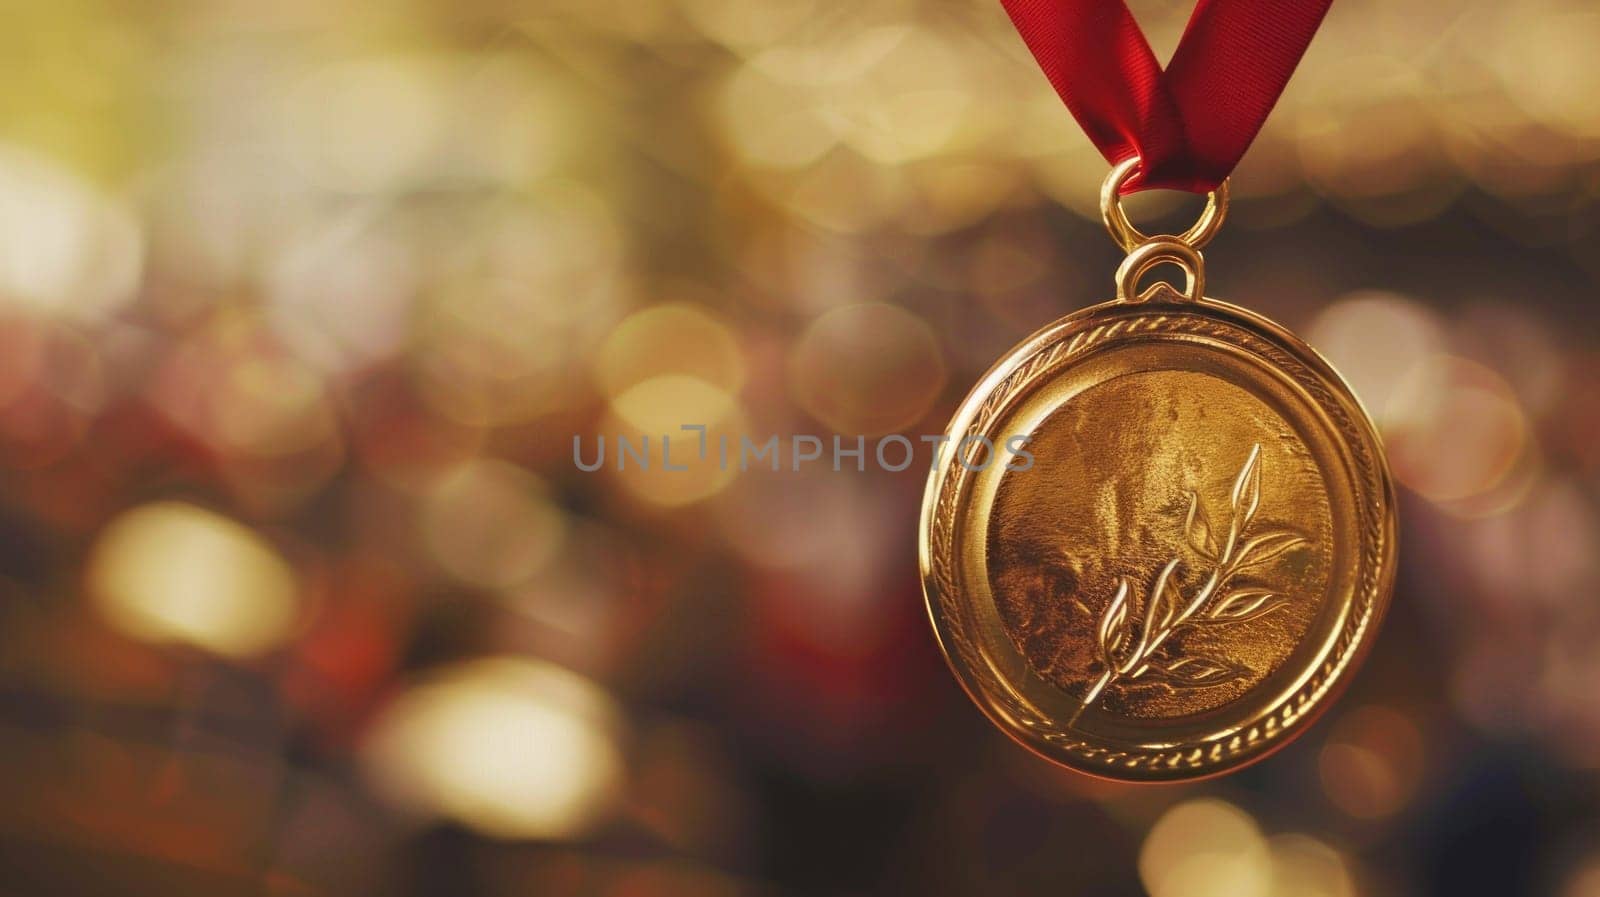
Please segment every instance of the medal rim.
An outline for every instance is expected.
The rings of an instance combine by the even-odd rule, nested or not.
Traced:
[[[1333,365],[1284,326],[1250,310],[1213,298],[1189,299],[1159,282],[1135,301],[1113,299],[1067,314],[1023,339],[989,369],[958,406],[947,429],[947,443],[926,484],[919,528],[919,563],[925,604],[940,652],[964,691],[996,727],[1037,756],[1075,771],[1111,781],[1148,783],[1199,780],[1229,773],[1264,759],[1302,735],[1341,696],[1370,652],[1391,602],[1398,554],[1398,518],[1395,486],[1382,443],[1370,415]],[[946,591],[952,604],[970,600],[953,574],[959,500],[969,482],[959,486],[942,547],[945,570],[941,572],[936,525],[944,485],[958,461],[961,439],[990,432],[975,425],[988,405],[990,426],[1038,379],[1052,376],[1098,339],[1112,339],[1132,332],[1140,320],[1198,314],[1245,332],[1284,353],[1312,376],[1305,378],[1245,341],[1233,340],[1261,367],[1279,372],[1304,390],[1318,384],[1347,419],[1334,429],[1354,457],[1358,443],[1366,446],[1370,471],[1354,477],[1356,506],[1377,504],[1376,513],[1359,510],[1359,557],[1372,556],[1371,586],[1362,584],[1348,597],[1352,617],[1340,628],[1334,649],[1316,658],[1309,681],[1251,720],[1242,721],[1234,738],[1225,740],[1193,739],[1155,749],[1137,744],[1113,750],[1087,743],[1071,734],[1071,725],[1028,709],[1039,717],[1033,725],[1007,717],[979,680],[987,673],[1002,688],[1011,686],[991,671],[978,671],[962,656],[960,624],[941,608]],[[1101,331],[1125,323],[1116,333],[1097,332],[1087,323],[1109,312],[1121,313]],[[1372,537],[1382,542],[1375,551],[1367,544]],[[947,591],[941,578],[957,588]],[[1365,607],[1358,621],[1353,611]]]

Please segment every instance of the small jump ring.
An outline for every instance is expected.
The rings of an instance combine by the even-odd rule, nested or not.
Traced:
[[[1183,269],[1185,276],[1184,298],[1198,302],[1204,295],[1205,284],[1203,259],[1195,247],[1171,237],[1158,237],[1134,248],[1120,265],[1116,275],[1117,300],[1125,302],[1137,302],[1146,297],[1138,292],[1138,282],[1154,267],[1166,263],[1176,264]]]
[[[1101,206],[1103,221],[1114,240],[1126,251],[1130,252],[1140,245],[1149,241],[1151,237],[1138,230],[1130,221],[1122,205],[1121,188],[1139,167],[1139,157],[1133,157],[1116,164],[1101,186]],[[1197,249],[1207,244],[1220,228],[1225,218],[1229,199],[1228,185],[1226,179],[1206,196],[1206,204],[1197,221],[1188,229],[1173,239]]]

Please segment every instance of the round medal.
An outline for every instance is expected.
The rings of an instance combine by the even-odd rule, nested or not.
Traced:
[[[1220,187],[1200,224],[1181,237],[1144,237],[1123,217],[1116,193],[1132,162],[1112,172],[1103,201],[1112,234],[1132,251],[1119,273],[1116,299],[1067,316],[1023,342],[988,373],[955,413],[946,450],[929,477],[919,555],[928,608],[939,643],[964,689],[1001,729],[1046,758],[1102,777],[1144,781],[1195,778],[1224,772],[1258,759],[1296,736],[1340,690],[1375,636],[1392,588],[1396,548],[1395,495],[1378,437],[1366,414],[1336,372],[1297,337],[1258,314],[1203,296],[1203,263],[1198,250],[1220,224],[1227,196]],[[1178,264],[1188,279],[1183,293],[1161,282],[1138,293],[1139,277],[1160,262]],[[1006,459],[996,446],[1026,447]]]

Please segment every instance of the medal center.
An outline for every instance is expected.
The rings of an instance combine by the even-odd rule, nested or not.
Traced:
[[[1089,386],[1046,414],[1031,431],[1032,469],[1005,472],[994,495],[987,536],[987,572],[1000,624],[1033,675],[1103,712],[1136,719],[1166,719],[1203,713],[1237,700],[1271,677],[1288,659],[1322,610],[1330,585],[1334,527],[1325,478],[1301,434],[1262,396],[1205,370],[1144,370],[1129,371]]]

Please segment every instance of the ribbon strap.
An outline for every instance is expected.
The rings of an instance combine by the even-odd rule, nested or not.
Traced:
[[[1165,72],[1123,0],[1000,0],[1054,88],[1101,153],[1114,164],[1137,155],[1141,169],[1125,184],[1124,193],[1159,187],[1203,193],[1214,189],[1227,177],[1257,135],[1333,0],[1200,0]]]

